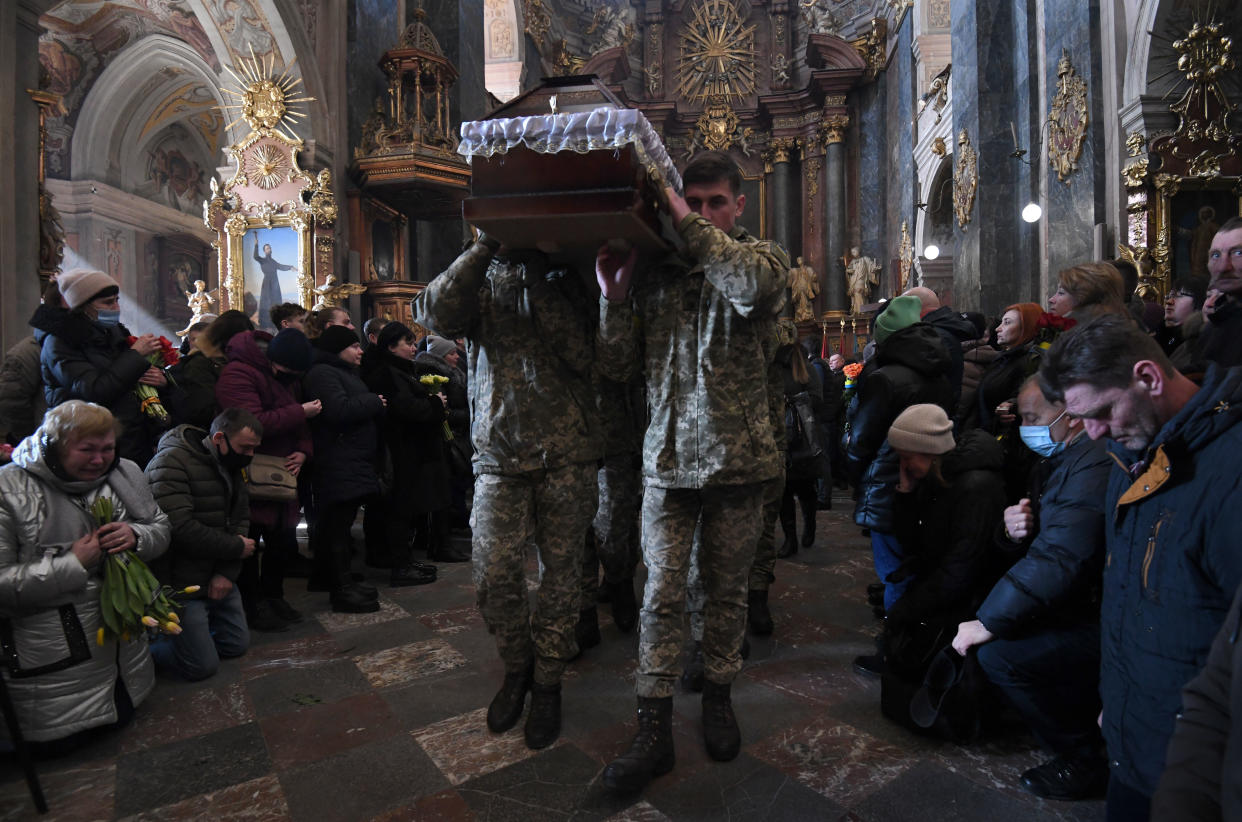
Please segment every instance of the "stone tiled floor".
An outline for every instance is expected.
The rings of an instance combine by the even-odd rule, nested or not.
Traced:
[[[254,648],[206,683],[188,684],[164,676],[132,725],[67,758],[39,764],[53,820],[293,819],[320,822],[335,820],[803,820],[1101,820],[1102,802],[1048,803],[1027,795],[1015,786],[1020,772],[1041,760],[1029,738],[994,740],[963,748],[913,736],[880,716],[878,684],[852,674],[850,660],[871,649],[875,625],[864,599],[864,586],[873,579],[868,544],[844,515],[849,503],[839,499],[837,511],[820,513],[817,545],[778,565],[772,601],[777,628],[773,638],[752,639],[752,654],[733,692],[745,740],[742,755],[727,765],[708,761],[700,742],[698,696],[678,695],[675,702],[676,770],[654,782],[642,796],[613,796],[598,784],[602,765],[626,748],[633,729],[633,671],[637,634],[620,635],[601,608],[604,643],[575,662],[564,682],[564,731],[557,744],[539,753],[526,750],[519,728],[499,737],[486,731],[483,712],[502,675],[491,640],[476,613],[468,565],[443,565],[438,583],[415,588],[389,589],[381,572],[366,571],[381,589],[382,611],[357,617],[330,613],[325,595],[292,594],[307,619],[288,633],[257,634]],[[0,821],[35,818],[17,767],[0,759]]]

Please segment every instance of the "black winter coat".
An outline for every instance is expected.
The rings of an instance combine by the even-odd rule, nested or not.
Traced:
[[[377,471],[378,426],[384,414],[384,406],[379,396],[369,391],[355,369],[336,356],[318,350],[315,363],[307,373],[305,385],[308,400],[319,399],[322,403],[322,412],[310,421],[315,455],[311,477],[317,503],[324,505],[365,498],[380,492]]]
[[[969,618],[995,580],[995,561],[991,551],[993,530],[1004,509],[1005,502],[1000,477],[1004,457],[994,438],[975,430],[959,436],[957,448],[943,457],[940,471],[948,487],[941,485],[930,475],[911,493],[895,493],[895,532],[903,554],[902,566],[895,573],[894,582],[910,576],[914,579],[888,615],[890,624],[929,622],[955,624]]]
[[[1001,403],[1014,399],[1026,378],[1038,371],[1043,350],[1031,342],[1001,352],[989,365],[982,375],[976,395],[976,416],[966,422],[994,434],[1001,433],[994,409]]]
[[[1242,530],[1242,476],[1235,456],[1242,452],[1242,368],[1225,369],[1210,365],[1201,388],[1172,420],[1163,425],[1146,454],[1135,454],[1112,442],[1110,452],[1116,457],[1106,493],[1107,549],[1101,607],[1101,696],[1104,708],[1102,730],[1108,749],[1112,777],[1149,796],[1156,790],[1184,685],[1202,669],[1213,640],[1242,581],[1242,556],[1237,539]],[[1136,480],[1124,466],[1135,465],[1143,458],[1145,468]]]
[[[206,430],[183,424],[168,432],[161,438],[158,451],[145,470],[155,500],[172,525],[172,536],[168,551],[155,564],[152,571],[162,582],[176,588],[198,585],[203,588],[193,597],[206,597],[208,583],[216,573],[235,582],[241,569],[243,546],[241,539],[249,530],[249,507],[248,496],[240,475],[227,473],[216,458]]]
[[[978,333],[973,324],[961,314],[945,305],[923,316],[922,322],[932,326],[940,337],[949,356],[949,366],[946,373],[953,391],[953,405],[957,404],[961,391],[964,367],[962,344],[976,338]]]
[[[48,408],[54,407],[72,399],[80,399],[107,407],[123,426],[117,444],[118,456],[134,461],[142,468],[153,456],[158,440],[167,429],[166,424],[144,413],[135,392],[139,380],[152,365],[147,359],[130,348],[129,331],[122,325],[106,326],[90,319],[80,312],[71,312],[44,338],[41,356],[41,366]],[[175,414],[178,409],[170,386],[160,392],[168,413]]]
[[[938,405],[948,412],[953,406],[953,392],[948,380],[949,356],[937,332],[929,325],[918,323],[894,333],[878,346],[875,355],[859,376],[857,403],[846,447],[846,459],[849,478],[859,491],[854,521],[861,526],[891,533],[893,529],[893,497],[898,475],[897,459],[887,442],[888,429],[899,414],[911,405],[929,403]]]
[[[387,404],[381,425],[383,447],[388,449],[387,469],[391,479],[390,493],[393,503],[413,513],[427,513],[443,509],[451,503],[451,489],[443,427],[447,414],[443,403],[418,382],[421,375],[417,363],[378,349],[371,349],[372,361],[367,369],[366,382],[370,390],[385,397]]]
[[[222,352],[211,348],[210,352],[203,350],[193,350],[168,370],[168,375],[184,393],[185,397],[182,407],[182,422],[203,429],[208,429],[218,412],[215,389],[220,374],[228,361]],[[205,339],[200,336],[200,346],[208,345]]]
[[[1038,532],[1021,558],[1011,566],[987,597],[975,615],[992,634],[1003,639],[1015,638],[1030,629],[1072,625],[1099,620],[1098,589],[1104,558],[1104,511],[1102,495],[1112,464],[1102,441],[1095,441],[1082,434],[1061,453],[1041,462],[1039,474],[1050,468],[1038,494],[1032,494],[1032,507],[1037,509]],[[999,538],[1012,545],[1003,534],[1003,524],[999,525]]]

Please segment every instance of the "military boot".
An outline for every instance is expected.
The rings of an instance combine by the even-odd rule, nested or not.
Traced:
[[[536,750],[547,747],[558,738],[561,728],[561,686],[559,682],[552,685],[534,683],[531,690],[531,705],[525,725],[524,732],[526,744],[529,748]]]
[[[699,692],[703,690],[705,662],[701,642],[695,641],[681,676],[681,684],[684,689],[691,692]]]
[[[489,705],[487,716],[488,729],[496,733],[502,733],[512,728],[521,716],[525,706],[526,693],[530,690],[533,682],[533,664],[529,664],[523,671],[516,673],[506,673],[503,684]]]
[[[705,679],[702,697],[702,718],[705,746],[712,759],[719,761],[731,761],[738,755],[740,748],[740,732],[731,703],[731,684],[719,684]]]
[[[596,607],[591,607],[580,611],[578,620],[575,626],[575,637],[578,649],[574,656],[568,661],[573,661],[579,658],[586,650],[598,646],[602,640],[598,620],[598,612]]]
[[[768,636],[772,634],[774,629],[773,621],[768,604],[768,590],[749,590],[748,595],[748,621],[750,629],[756,636]]]
[[[639,697],[637,710],[638,730],[629,750],[613,761],[606,767],[602,775],[602,783],[612,790],[629,793],[641,791],[653,778],[671,771],[675,763],[675,755],[671,724],[673,697],[655,698]]]
[[[611,611],[614,623],[620,632],[627,633],[633,629],[637,621],[638,613],[638,607],[633,587],[633,579],[628,579],[617,583],[607,585],[610,592]]]

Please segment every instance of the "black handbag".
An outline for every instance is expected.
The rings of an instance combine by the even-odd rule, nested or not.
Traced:
[[[822,458],[824,451],[820,431],[815,419],[812,398],[808,392],[803,391],[786,398],[785,420],[787,436],[787,445],[786,457],[787,467],[794,467],[811,464]]]

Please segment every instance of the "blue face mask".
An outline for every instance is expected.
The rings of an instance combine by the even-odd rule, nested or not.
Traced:
[[[115,326],[119,325],[121,316],[120,310],[112,310],[98,309],[96,319],[101,325],[108,326]]]
[[[1068,442],[1058,442],[1053,440],[1050,429],[1067,413],[1064,411],[1048,425],[1042,426],[1031,426],[1023,425],[1019,427],[1020,437],[1026,446],[1041,457],[1048,458],[1061,453],[1067,446]]]

